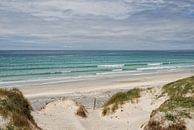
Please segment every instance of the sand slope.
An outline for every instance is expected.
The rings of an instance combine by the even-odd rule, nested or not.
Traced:
[[[70,100],[61,101],[63,100],[58,100],[56,101],[55,101],[46,105],[46,107],[40,111],[37,111],[32,113],[34,117],[34,118],[40,127],[46,130],[85,130],[84,128],[75,114],[75,113],[78,108],[78,107],[75,102],[74,102]]]
[[[106,116],[102,116],[101,113],[102,112],[101,108],[97,108],[96,110],[90,109],[88,109],[88,116],[89,117],[85,118],[80,117],[75,114],[78,108],[78,105],[73,101],[68,99],[62,100],[58,100],[50,103],[46,105],[44,109],[37,111],[33,112],[33,115],[36,121],[40,127],[46,130],[132,130],[140,130],[144,123],[149,120],[149,116],[152,110],[158,107],[162,103],[166,100],[166,97],[162,97],[158,99],[155,99],[157,95],[158,91],[155,91],[154,94],[144,92],[141,97],[138,101],[138,103],[127,103],[124,105],[113,114]]]
[[[129,81],[129,78],[126,79],[122,77],[118,79],[110,79],[111,83],[103,84],[97,84],[103,82],[107,80],[107,78],[101,81],[95,80],[94,82],[89,81],[82,83],[80,82],[57,85],[55,85],[59,87],[51,86],[39,87],[45,89],[38,89],[34,88],[34,92],[31,87],[31,89],[24,89],[24,92],[31,101],[36,110],[32,113],[36,122],[39,126],[45,130],[142,130],[142,128],[148,121],[150,117],[150,113],[161,105],[168,97],[163,97],[157,98],[161,91],[160,89],[164,84],[186,77],[193,75],[193,72],[187,73],[170,73],[159,75],[146,76],[131,78]],[[126,91],[135,87],[141,88],[154,87],[154,89],[150,92],[146,92],[141,93],[141,97],[136,104],[127,103],[117,110],[114,114],[103,117],[101,114],[102,110],[101,105],[112,95],[116,92],[121,91]],[[75,114],[78,108],[77,104],[74,100],[80,103],[86,107],[88,112],[88,117],[84,118],[80,117]],[[47,101],[47,98],[53,101],[42,108],[44,109],[40,110],[36,108],[41,108],[42,104]],[[98,99],[97,100],[97,109],[93,111],[92,107],[94,98]],[[187,120],[188,128],[192,128],[193,124],[191,120]],[[56,94],[59,98],[63,97],[67,97],[70,99],[59,100],[57,97],[55,100]],[[42,92],[43,90],[44,94],[37,92],[38,91]],[[49,94],[49,91],[52,91],[52,94]],[[116,86],[112,85],[116,83]]]

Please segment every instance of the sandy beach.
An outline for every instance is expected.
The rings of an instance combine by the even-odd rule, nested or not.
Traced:
[[[194,130],[194,0],[79,0],[0,0],[0,130]]]
[[[125,91],[136,87],[139,88],[160,87],[170,82],[175,81],[182,78],[188,77],[193,75],[194,73],[192,70],[178,70],[180,71],[168,72],[161,72],[149,74],[135,75],[131,75],[123,74],[112,76],[107,76],[83,79],[75,80],[64,80],[40,81],[20,83],[6,84],[1,87],[14,87],[19,88],[27,99],[29,99],[32,103],[35,109],[39,109],[43,107],[47,103],[60,98],[67,97],[74,100],[79,102],[85,105],[86,107],[91,108],[93,104],[94,99],[97,98],[97,106],[100,107],[102,106],[103,102],[116,92]]]
[[[155,97],[159,95],[161,86],[170,82],[187,77],[192,76],[194,73],[191,71],[180,71],[178,72],[165,72],[153,74],[140,75],[132,76],[122,75],[114,77],[101,77],[93,79],[85,79],[77,81],[67,81],[54,82],[42,83],[36,82],[29,84],[22,84],[14,86],[19,88],[30,101],[34,109],[32,113],[35,120],[40,127],[46,130],[142,130],[144,125],[149,119],[150,114],[153,110],[157,108],[167,99],[166,97],[160,98],[156,100]],[[138,88],[144,88],[155,87],[154,93],[143,93],[137,104],[127,103],[117,110],[114,114],[106,116],[102,116],[102,106],[107,99],[111,97],[114,93],[122,91],[126,91],[135,87]],[[87,118],[80,117],[75,114],[80,105],[86,106],[87,114]],[[97,108],[93,109],[94,101],[96,98],[96,107]],[[194,127],[192,123],[189,123],[190,127]]]
[[[194,0],[79,0],[0,0],[0,130],[194,130]]]
[[[192,70],[180,70],[178,71],[164,72],[160,72],[148,74],[134,75],[124,74],[120,74],[112,76],[108,75],[109,76],[102,76],[89,78],[75,79],[68,80],[58,79],[54,80],[42,81],[26,82],[6,84],[0,85],[0,87],[16,87],[20,89],[23,93],[24,95],[30,99],[32,98],[39,97],[62,96],[67,94],[84,93],[91,92],[104,91],[108,91],[117,89],[130,89],[136,87],[151,87],[149,86],[155,87],[163,85],[172,81],[193,75],[194,73]]]
[[[19,84],[15,84],[11,86],[14,87],[18,87],[28,99],[39,97],[52,97],[68,95],[84,93],[94,93],[102,91],[102,92],[107,91],[123,89],[131,89],[135,87],[154,87],[161,86],[167,83],[183,78],[191,76],[194,74],[193,71],[189,70],[183,70],[185,71],[165,72],[161,72],[153,74],[132,75],[124,75],[110,76],[106,76],[94,78],[69,81],[61,80],[53,82],[54,81],[46,82],[34,82]]]

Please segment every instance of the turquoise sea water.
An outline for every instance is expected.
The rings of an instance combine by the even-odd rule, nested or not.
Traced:
[[[92,76],[98,76],[120,74],[125,73],[133,75],[133,74],[152,73],[162,71],[171,71],[183,69],[187,69],[194,70],[194,51],[0,51],[0,84],[4,83],[36,80],[40,80],[62,78],[74,78]]]

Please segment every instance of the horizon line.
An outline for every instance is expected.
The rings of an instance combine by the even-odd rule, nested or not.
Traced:
[[[84,50],[80,49],[64,50],[66,49],[3,49],[1,50],[0,48],[0,51],[194,51],[194,49],[168,49],[170,50],[162,49],[139,49],[141,50],[135,49],[127,49],[129,50],[125,49],[127,50],[123,49],[117,49],[119,50],[113,49],[109,49],[105,50],[101,49],[102,50],[88,49]]]

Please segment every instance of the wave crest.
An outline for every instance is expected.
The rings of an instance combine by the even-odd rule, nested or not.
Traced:
[[[163,63],[149,63],[146,65],[151,66],[156,66],[163,65]]]
[[[121,68],[125,66],[125,64],[110,64],[108,65],[99,65],[96,67],[101,68]]]

